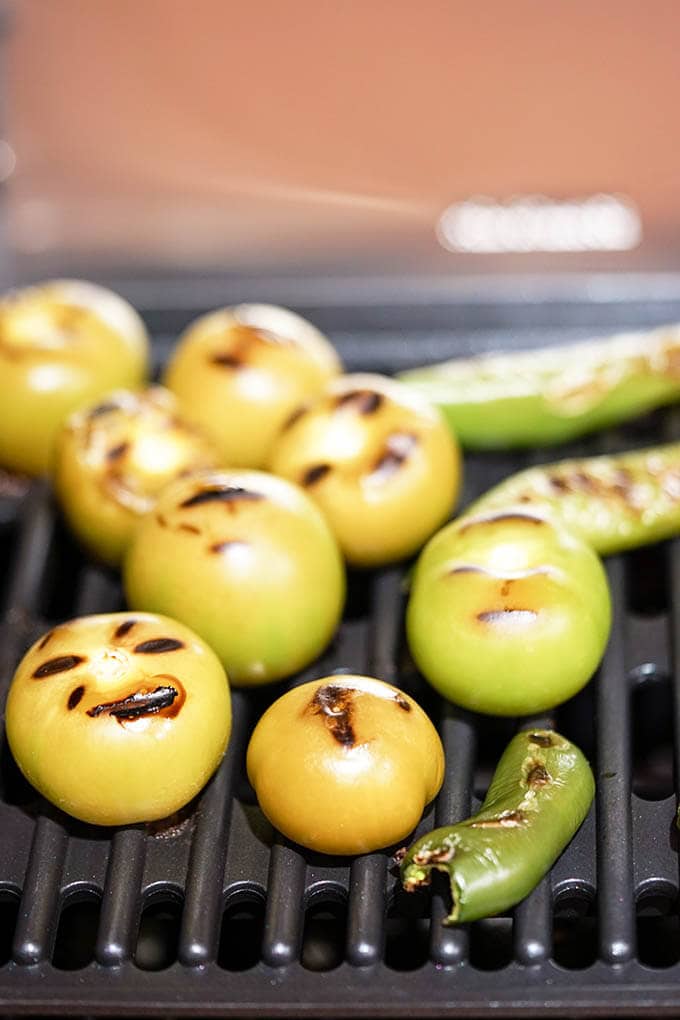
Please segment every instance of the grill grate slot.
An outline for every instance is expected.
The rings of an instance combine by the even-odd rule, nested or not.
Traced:
[[[405,568],[350,575],[348,610],[335,644],[304,674],[271,690],[234,692],[234,728],[228,755],[210,785],[178,818],[156,826],[133,826],[113,832],[77,824],[44,803],[21,779],[4,746],[0,763],[0,1001],[10,1012],[262,1016],[402,1016],[506,1013],[611,1014],[623,1003],[637,1013],[680,1012],[680,928],[678,924],[678,845],[671,757],[680,776],[680,704],[676,649],[680,648],[680,542],[610,560],[608,570],[615,603],[615,622],[607,654],[595,682],[556,713],[555,724],[592,759],[598,779],[597,805],[551,874],[513,914],[454,929],[441,925],[451,901],[444,876],[435,874],[431,890],[408,896],[401,891],[389,850],[346,861],[307,853],[278,836],[260,813],[244,774],[245,749],[251,728],[269,703],[287,687],[335,671],[369,672],[404,688],[425,706],[439,727],[448,760],[443,790],[417,831],[464,818],[483,796],[499,754],[519,722],[481,719],[441,702],[416,674],[403,639]],[[3,691],[20,656],[37,636],[68,613],[108,612],[124,608],[120,582],[114,574],[85,561],[65,534],[43,484],[33,482],[25,499],[5,497],[0,508],[0,563],[9,567],[0,578],[0,685]],[[568,448],[564,456],[626,448],[680,435],[680,413],[673,410]],[[555,450],[531,454],[467,457],[465,502],[515,470],[555,458]],[[345,333],[357,369],[377,368],[399,346],[401,362],[421,359],[417,348],[382,332],[380,357],[368,345]],[[455,353],[455,342],[442,331],[427,350]]]

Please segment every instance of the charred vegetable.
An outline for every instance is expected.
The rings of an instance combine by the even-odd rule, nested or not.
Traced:
[[[338,547],[322,514],[302,490],[281,478],[255,471],[200,472],[164,488],[153,511],[140,522],[124,562],[124,583],[130,606],[173,616],[195,629],[217,652],[234,684],[247,685],[260,684],[292,674],[312,661],[330,641],[341,616],[345,591],[344,567]]]
[[[580,537],[603,556],[669,538],[680,533],[680,442],[626,453],[563,461],[522,471],[502,482],[481,497],[470,509],[470,513],[484,513],[516,505],[528,514],[537,513],[561,524]]]
[[[449,875],[453,903],[445,923],[451,924],[471,921],[497,914],[510,908],[527,896],[547,872],[577,831],[588,811],[594,797],[594,779],[587,761],[577,747],[552,730],[520,732],[509,744],[499,763],[481,809],[472,818],[428,833],[409,848],[401,863],[401,877],[405,890],[411,891],[428,884],[433,868]]]
[[[193,470],[217,466],[219,456],[207,440],[179,417],[174,396],[161,386],[138,392],[120,390],[105,394],[101,401],[77,411],[66,420],[57,437],[53,469],[53,482],[59,502],[72,529],[92,554],[114,566],[119,563],[140,518],[154,507],[157,495],[166,483]]]
[[[459,451],[438,411],[395,381],[378,375],[360,374],[343,376],[329,383],[323,395],[295,412],[273,447],[269,465],[274,472],[301,484],[326,514],[348,562],[357,566],[377,566],[412,555],[450,514],[459,491],[461,468]]]
[[[42,636],[24,656],[13,678],[6,705],[6,729],[10,748],[24,775],[48,800],[82,821],[105,825],[121,825],[164,818],[181,808],[198,793],[219,764],[227,745],[231,724],[230,694],[226,676],[215,654],[192,631],[173,620],[144,613],[123,613],[85,617],[64,623]]]
[[[477,712],[513,716],[542,712],[569,698],[585,685],[598,665],[608,638],[611,619],[610,597],[605,572],[595,552],[579,538],[541,514],[519,506],[467,514],[445,527],[428,543],[415,568],[406,619],[408,643],[415,662],[429,682],[449,700]]]
[[[268,305],[245,304],[215,311],[194,321],[181,337],[167,367],[163,381],[177,396],[182,414],[210,437],[221,454],[222,462],[230,467],[264,467],[277,432],[300,402],[320,391],[328,379],[340,371],[340,362],[330,342],[310,323],[287,309]]]
[[[34,475],[45,473],[49,467],[54,439],[65,417],[82,404],[96,399],[114,387],[139,386],[147,373],[148,339],[142,320],[126,301],[109,290],[81,281],[59,280],[11,293],[0,301],[0,465],[13,471]]]
[[[407,694],[379,680],[363,676],[335,675],[294,688],[274,703],[261,718],[250,741],[247,759],[248,774],[264,813],[281,832],[306,847],[329,854],[366,853],[402,840],[415,828],[427,803],[437,794],[443,781],[444,757],[439,736],[427,716]]]
[[[402,373],[401,379],[433,403],[439,406],[462,445],[473,449],[552,445],[632,418],[654,408],[680,399],[680,325],[671,325],[650,331],[631,333],[583,343],[515,353],[485,355],[427,366]]]

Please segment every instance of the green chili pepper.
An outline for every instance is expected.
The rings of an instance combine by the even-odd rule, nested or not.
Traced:
[[[440,408],[463,446],[474,449],[506,448],[557,444],[632,418],[653,409],[680,399],[680,325],[670,325],[651,331],[625,334],[589,342],[528,351],[459,359],[406,371],[399,376]]]
[[[510,908],[526,897],[548,871],[583,822],[593,798],[595,786],[592,772],[582,752],[565,738],[550,730],[531,730],[516,735],[503,754],[481,809],[471,818],[451,826],[439,828],[422,837],[408,849],[401,863],[401,879],[407,892],[429,884],[432,868],[448,873],[454,906],[444,923],[452,924],[492,916]]]
[[[603,556],[671,537],[680,533],[680,442],[621,454],[563,461],[522,471],[508,478],[482,496],[467,512],[466,516],[515,507],[526,513],[537,513],[563,525]]]

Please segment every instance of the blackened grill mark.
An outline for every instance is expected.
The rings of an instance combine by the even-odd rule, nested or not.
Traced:
[[[356,409],[360,414],[365,416],[373,414],[380,408],[384,400],[383,395],[371,390],[355,390],[341,395],[337,398],[336,405],[338,408],[350,405]]]
[[[400,695],[396,695],[394,700],[398,707],[403,710],[407,712],[411,712],[411,706],[409,702],[405,698]]]
[[[220,367],[224,367],[236,369],[242,367],[243,363],[242,359],[237,355],[233,353],[220,353],[211,357],[210,362]]]
[[[41,650],[45,648],[53,636],[55,630],[52,630],[46,633],[38,645],[38,650]]]
[[[265,498],[264,494],[236,486],[226,486],[208,488],[200,491],[183,501],[179,508],[187,508],[212,502],[260,501]]]
[[[461,565],[450,570],[448,574],[452,575],[474,573],[489,576],[493,576],[492,573],[484,568],[473,565]]]
[[[494,818],[473,820],[467,824],[472,828],[512,828],[522,826],[526,821],[526,815],[521,811],[517,810],[502,814]]]
[[[106,460],[109,462],[114,462],[120,459],[126,454],[130,447],[129,441],[124,441],[108,450],[106,454]]]
[[[192,524],[184,522],[181,522],[178,526],[180,530],[193,534],[201,536],[202,532],[200,528]]]
[[[80,702],[85,692],[85,686],[78,686],[70,693],[67,703],[67,707],[69,711],[74,710]]]
[[[233,539],[235,540],[227,540],[214,543],[209,546],[209,552],[213,554],[219,554],[227,550],[227,549],[236,547],[247,548],[250,544],[249,542]]]
[[[324,724],[333,738],[344,747],[352,747],[355,742],[355,735],[352,724],[352,714],[354,690],[336,685],[330,684],[321,687],[317,690],[310,704],[313,713],[322,715]]]
[[[180,640],[169,638],[157,638],[142,642],[134,647],[133,652],[140,654],[161,654],[184,648],[184,644]]]
[[[535,762],[531,766],[527,774],[526,781],[528,786],[532,788],[541,787],[547,785],[551,780],[551,776],[543,764],[539,762]]]
[[[309,404],[304,404],[294,410],[284,423],[280,431],[285,431],[289,429],[306,414],[309,408]]]
[[[529,742],[538,746],[545,748],[553,746],[553,740],[550,734],[533,732],[529,734]]]
[[[87,415],[88,419],[95,419],[106,414],[120,409],[120,405],[114,402],[105,402],[107,403],[102,403],[94,407]]]
[[[517,512],[502,512],[496,514],[474,519],[462,525],[459,529],[459,533],[461,534],[475,527],[483,527],[492,524],[510,521],[538,526],[546,523],[543,518],[537,517],[530,514],[526,514]]]
[[[76,655],[65,655],[47,661],[35,670],[33,677],[38,679],[64,672],[69,671],[87,660],[84,657]]]
[[[418,442],[417,436],[409,433],[394,433],[387,438],[385,445],[385,451],[375,463],[369,475],[374,481],[385,482],[395,474],[411,454]]]
[[[178,690],[171,686],[160,686],[151,691],[140,691],[114,702],[105,703],[95,706],[87,711],[88,716],[95,718],[103,714],[107,714],[119,720],[133,720],[145,715],[155,714],[171,706],[179,694]]]
[[[509,595],[511,584],[512,586],[512,579],[506,579],[501,586],[500,591],[500,595],[505,598]]]
[[[537,617],[538,613],[534,610],[518,608],[505,608],[501,610],[484,611],[477,614],[477,619],[483,623],[490,623],[494,624],[507,622],[512,623],[516,622],[518,623],[529,622]]]
[[[322,463],[323,464],[318,464],[306,469],[301,478],[301,484],[306,487],[311,486],[326,476],[332,469],[330,464]]]
[[[116,640],[121,638],[128,634],[135,625],[137,621],[134,619],[128,619],[119,625],[114,632],[113,637]]]
[[[164,515],[159,513],[156,515],[156,519],[160,527],[166,528],[169,526],[167,520]]]

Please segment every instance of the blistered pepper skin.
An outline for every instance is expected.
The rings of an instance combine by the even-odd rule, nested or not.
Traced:
[[[143,322],[126,300],[109,290],[84,281],[57,280],[10,293],[0,301],[0,465],[12,471],[34,475],[46,474],[49,469],[55,437],[65,417],[84,403],[90,402],[115,387],[137,387],[143,383],[148,369],[148,338]]]
[[[674,324],[650,331],[619,335],[589,342],[521,352],[485,355],[449,361],[404,372],[399,377],[440,408],[463,447],[471,449],[496,449],[544,446],[565,442],[580,436],[624,421],[680,399],[680,325]]]
[[[421,838],[408,849],[401,863],[401,878],[405,889],[410,892],[429,883],[432,869],[447,873],[454,905],[444,924],[456,924],[496,915],[513,907],[528,895],[552,866],[585,819],[593,799],[595,787],[592,771],[581,750],[552,730],[530,730],[516,735],[505,750],[481,808],[473,817],[453,825],[436,829]]]
[[[606,575],[598,557],[582,540],[538,513],[513,507],[467,514],[446,526],[431,539],[416,563],[406,615],[407,638],[414,661],[429,683],[450,701],[476,712],[507,716],[519,716],[545,711],[575,695],[588,681],[598,665],[607,642],[611,623],[611,603]]]
[[[527,513],[537,513],[563,525],[602,555],[608,555],[675,536],[680,532],[680,443],[674,443],[620,454],[567,460],[525,470],[510,477],[486,493],[470,507],[468,514],[485,513],[511,507]]]

